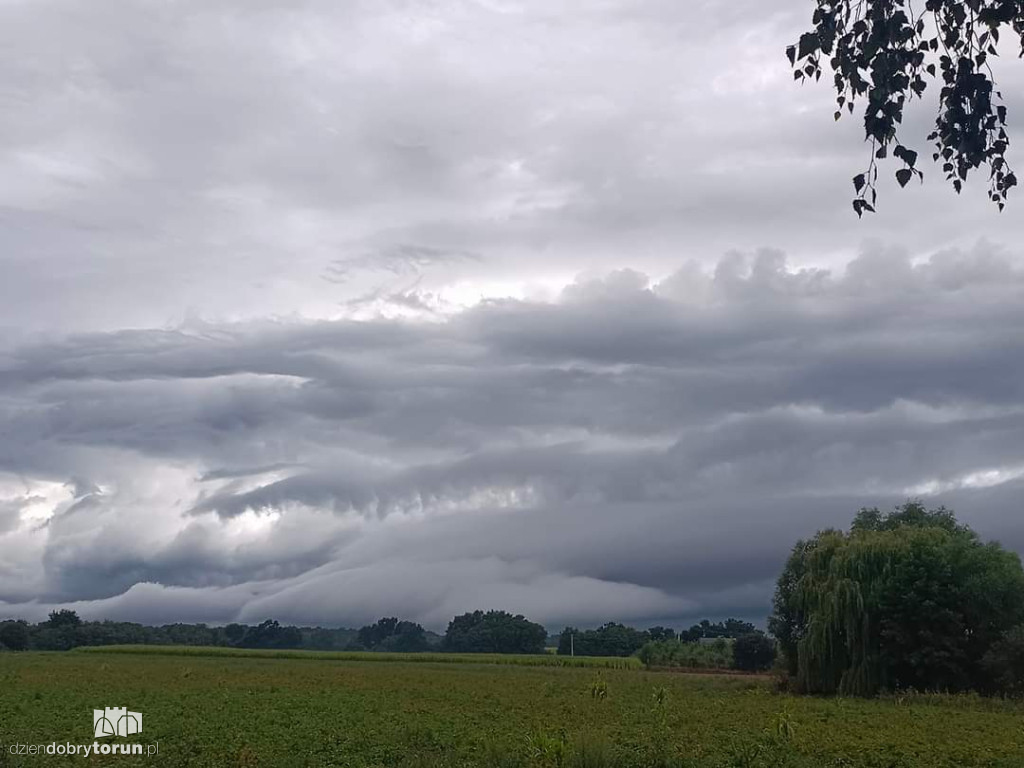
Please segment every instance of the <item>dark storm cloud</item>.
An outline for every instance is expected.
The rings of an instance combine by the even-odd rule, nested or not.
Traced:
[[[491,301],[438,321],[281,321],[86,335],[8,348],[0,364],[0,419],[6,467],[13,472],[2,544],[32,552],[3,572],[0,596],[23,612],[79,599],[84,613],[153,617],[188,604],[189,616],[355,623],[392,611],[440,626],[453,611],[501,604],[548,621],[681,620],[703,614],[764,615],[773,577],[793,540],[821,527],[845,525],[857,507],[915,496],[954,501],[965,520],[1015,546],[1024,545],[1024,528],[1013,498],[1024,472],[1024,272],[996,248],[982,244],[971,252],[945,251],[917,264],[898,253],[869,248],[839,272],[790,269],[778,252],[728,256],[710,270],[687,266],[660,282],[630,271],[575,283],[556,302]],[[19,512],[32,494],[53,512],[41,527]]]
[[[0,355],[0,598],[7,612],[35,618],[66,602],[90,617],[212,621],[239,619],[356,624],[389,612],[441,627],[455,611],[492,606],[522,611],[548,623],[687,619],[728,613],[763,618],[772,581],[792,540],[825,525],[843,525],[861,504],[892,504],[912,494],[951,503],[981,532],[1024,550],[1017,500],[1024,471],[1024,284],[1021,255],[996,244],[1021,242],[1022,217],[995,214],[974,182],[958,200],[935,174],[899,194],[889,178],[878,215],[861,223],[849,211],[850,179],[868,159],[855,119],[833,123],[829,88],[794,86],[782,51],[809,23],[810,3],[458,0],[450,2],[204,1],[99,5],[43,0],[0,5]],[[1008,59],[998,72],[1011,114],[1023,114],[1024,73]],[[905,139],[923,152],[932,103],[908,109]]]

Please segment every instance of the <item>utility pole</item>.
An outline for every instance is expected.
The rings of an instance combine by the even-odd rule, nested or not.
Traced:
[[[574,657],[574,632],[570,634],[571,658],[572,657]]]

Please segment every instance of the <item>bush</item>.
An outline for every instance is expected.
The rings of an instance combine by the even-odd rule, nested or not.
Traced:
[[[774,642],[761,632],[757,632],[738,637],[733,646],[733,662],[736,669],[752,672],[758,672],[770,669],[774,662],[776,650]]]
[[[653,667],[700,669],[727,669],[733,666],[732,641],[720,638],[713,643],[707,644],[674,640],[648,643],[641,648],[637,655],[646,666]]]
[[[1014,696],[1024,696],[1024,625],[1019,625],[1006,632],[999,640],[995,642],[983,658],[982,663],[991,692]]]

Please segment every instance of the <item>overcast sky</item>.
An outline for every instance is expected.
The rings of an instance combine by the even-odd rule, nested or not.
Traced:
[[[850,207],[851,180],[869,158],[855,118],[835,123],[829,87],[795,85],[783,52],[809,22],[812,0],[460,0],[84,2],[0,0],[0,610],[34,620],[65,604],[86,617],[148,621],[281,622],[351,626],[394,614],[442,631],[453,614],[482,607],[519,611],[549,626],[692,621],[734,615],[763,622],[779,568],[795,539],[847,523],[861,505],[890,506],[908,497],[951,506],[984,536],[1024,552],[1024,197],[999,216],[975,183],[959,199],[928,163],[926,181],[898,191],[887,166],[878,215],[858,221]],[[1024,66],[1009,56],[997,66],[1015,129],[1011,161],[1024,168]],[[935,91],[909,117],[904,140],[930,157],[925,140]]]

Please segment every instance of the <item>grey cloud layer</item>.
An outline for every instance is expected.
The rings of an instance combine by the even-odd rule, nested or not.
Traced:
[[[710,271],[689,264],[660,282],[628,270],[573,284],[555,302],[491,301],[439,321],[266,321],[77,335],[9,347],[0,352],[0,497],[0,597],[12,613],[40,614],[51,604],[77,601],[84,614],[142,618],[261,619],[349,624],[396,612],[439,626],[455,612],[485,605],[515,608],[551,624],[609,619],[682,621],[704,613],[764,616],[773,577],[793,540],[820,527],[845,524],[858,506],[920,495],[951,503],[984,534],[1024,549],[1018,502],[1024,467],[1024,273],[1011,256],[983,243],[971,251],[947,250],[917,264],[895,250],[867,249],[841,272],[790,269],[777,251],[727,257]]]
[[[866,234],[849,210],[850,180],[867,158],[855,120],[834,125],[828,87],[797,88],[788,72],[782,50],[807,25],[811,6],[805,1],[672,4],[656,0],[505,2],[233,2],[222,0],[85,6],[72,0],[44,0],[0,6],[0,89],[7,117],[0,132],[0,270],[14,277],[0,282],[0,327],[13,331],[173,326],[193,315],[229,320],[277,315],[331,316],[341,303],[376,295],[384,272],[421,275],[432,290],[458,280],[507,280],[625,266],[663,275],[684,258],[712,259],[728,248],[777,243],[801,262],[845,260]],[[869,233],[906,242],[916,254],[974,240],[980,230],[1003,242],[1020,242],[1021,216],[996,216],[975,185],[959,200],[930,172],[928,184],[897,194],[891,178]],[[1019,114],[1024,72],[1009,59],[998,68],[1012,114]],[[909,110],[907,134],[923,152],[931,103]]]
[[[898,194],[890,180],[879,216],[859,224],[849,210],[850,179],[866,159],[855,120],[833,124],[829,89],[795,87],[782,52],[807,23],[811,4],[649,0],[253,1],[95,4],[45,0],[0,3],[0,441],[0,600],[4,613],[40,618],[54,604],[72,604],[87,616],[150,620],[282,620],[352,625],[392,612],[440,627],[453,612],[480,607],[518,609],[546,622],[681,621],[716,613],[762,618],[777,568],[795,537],[846,521],[858,506],[921,494],[954,504],[981,532],[1024,550],[1017,499],[1024,481],[1024,279],[1021,254],[986,243],[1020,243],[1024,217],[995,214],[973,183],[959,200],[935,176]],[[1024,72],[1009,59],[998,69],[1012,115],[1024,114]],[[930,103],[907,112],[907,139],[924,151]],[[906,249],[859,244],[869,235]]]

